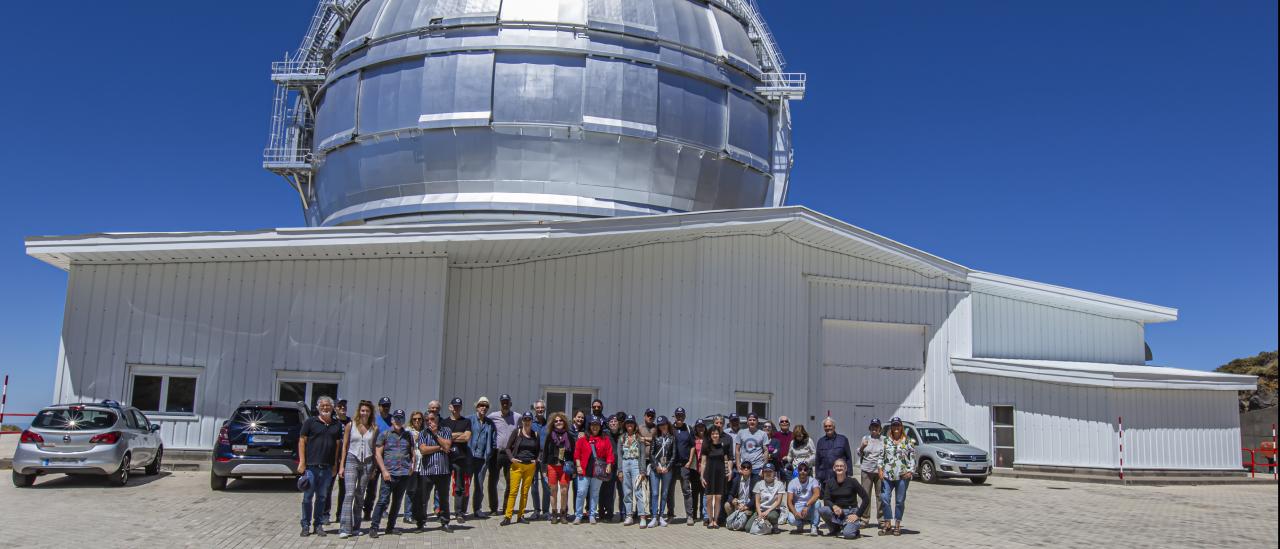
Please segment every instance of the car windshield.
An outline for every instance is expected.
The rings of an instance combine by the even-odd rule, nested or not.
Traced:
[[[31,426],[35,428],[66,430],[83,430],[106,429],[112,427],[117,421],[117,414],[107,410],[80,408],[57,408],[42,410],[32,421]]]
[[[297,409],[269,407],[248,407],[238,409],[232,418],[232,422],[240,428],[251,431],[286,429],[300,426],[302,420],[301,413]]]
[[[953,430],[949,428],[918,428],[922,443],[931,443],[968,444],[968,441]]]

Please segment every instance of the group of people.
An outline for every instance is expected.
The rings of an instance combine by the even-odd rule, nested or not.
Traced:
[[[816,537],[825,529],[829,535],[855,539],[869,523],[873,499],[880,535],[899,535],[907,488],[913,475],[915,450],[898,417],[892,418],[885,434],[879,419],[873,420],[855,450],[830,416],[822,421],[822,435],[814,437],[783,415],[776,424],[753,415],[712,416],[687,424],[685,408],[676,408],[670,418],[648,408],[640,418],[621,412],[605,416],[602,400],[593,400],[590,410],[548,414],[544,402],[537,401],[522,415],[514,411],[510,396],[503,394],[495,412],[486,396],[475,400],[472,413],[464,414],[462,399],[453,397],[444,416],[439,401],[430,401],[424,411],[393,410],[391,399],[361,400],[349,415],[346,402],[320,396],[315,414],[302,424],[298,451],[303,497],[301,536],[326,535],[332,484],[337,483],[339,504],[334,516],[341,538],[358,535],[365,520],[369,537],[394,531],[399,516],[422,531],[428,520],[439,521],[441,531],[452,532],[452,525],[500,514],[502,527],[545,518],[553,524],[615,522],[641,528],[666,527],[674,518],[675,483],[680,485],[686,524],[767,534],[789,524]],[[498,497],[499,475],[505,480],[505,492]],[[531,491],[533,510],[525,509]]]

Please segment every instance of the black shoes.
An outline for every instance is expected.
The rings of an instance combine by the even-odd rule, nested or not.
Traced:
[[[445,522],[441,524],[441,530],[447,533],[453,532],[453,528],[449,523]]]
[[[510,518],[503,518],[499,525],[502,526],[508,526],[513,523],[512,522]]]
[[[311,532],[309,528],[305,527],[303,527],[300,533],[300,537],[307,537],[311,535]]]

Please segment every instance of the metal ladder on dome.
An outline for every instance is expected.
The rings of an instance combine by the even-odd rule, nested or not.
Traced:
[[[785,60],[772,33],[760,13],[759,5],[753,0],[728,0],[728,6],[748,22],[748,38],[759,48],[762,65],[765,70],[762,75],[762,82],[755,91],[771,101],[800,100],[804,98],[807,79],[806,73],[782,72],[785,67]]]

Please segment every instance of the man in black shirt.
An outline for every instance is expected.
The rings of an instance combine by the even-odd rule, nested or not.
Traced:
[[[674,419],[672,430],[676,440],[675,448],[674,473],[672,484],[679,483],[684,502],[686,524],[692,526],[695,522],[695,516],[693,492],[696,488],[700,488],[701,482],[696,471],[685,467],[693,450],[694,442],[686,421],[686,410],[682,407],[677,407],[673,412]],[[668,492],[667,507],[668,511],[667,520],[674,520],[674,501],[675,490],[671,488]]]
[[[330,486],[334,476],[333,469],[340,458],[342,429],[341,423],[333,416],[334,403],[329,396],[321,396],[317,401],[318,415],[305,420],[301,428],[298,449],[299,462],[297,472],[310,478],[304,489],[302,503],[301,536],[307,537],[313,532],[320,536],[326,535],[323,527],[327,522],[326,510]]]
[[[453,485],[453,508],[458,510],[456,514],[457,522],[461,523],[465,522],[464,517],[467,506],[471,479],[470,466],[472,456],[469,446],[471,435],[471,421],[461,415],[463,403],[461,398],[455,397],[450,402],[449,410],[450,414],[449,418],[441,420],[441,425],[451,432],[452,445],[449,454],[449,461]]]
[[[831,535],[838,535],[846,539],[854,539],[860,536],[860,516],[866,511],[868,503],[868,494],[862,487],[859,479],[853,478],[848,475],[849,464],[843,459],[837,459],[832,466],[833,476],[822,483],[821,489],[823,500],[818,510],[821,518],[825,521]]]

